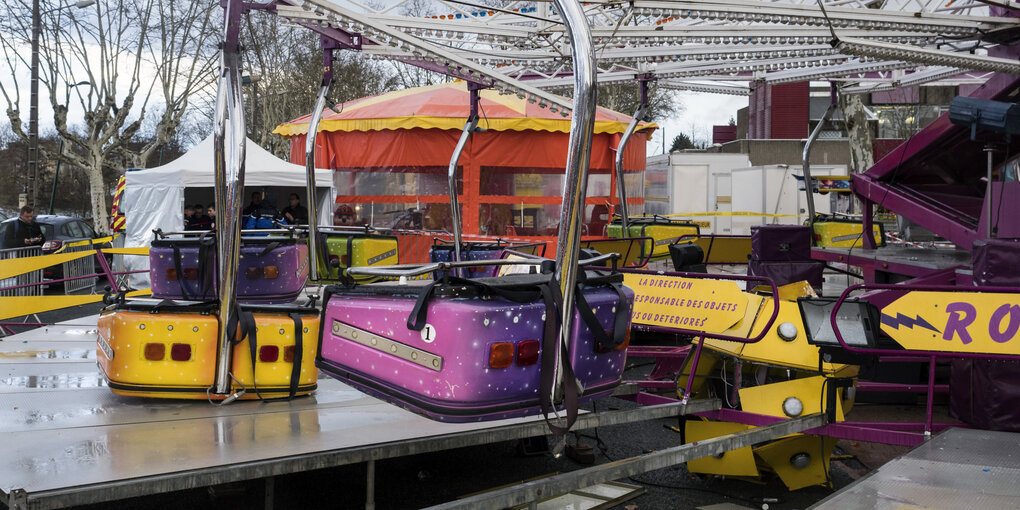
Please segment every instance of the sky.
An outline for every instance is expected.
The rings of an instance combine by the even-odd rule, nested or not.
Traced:
[[[703,93],[699,92],[678,91],[677,96],[685,108],[678,114],[668,119],[654,119],[660,125],[660,129],[655,132],[652,139],[647,144],[647,156],[663,154],[663,134],[667,150],[672,143],[672,139],[680,133],[695,134],[694,140],[704,140],[711,142],[712,125],[727,125],[731,117],[736,120],[737,110],[748,106],[748,96],[740,96]]]

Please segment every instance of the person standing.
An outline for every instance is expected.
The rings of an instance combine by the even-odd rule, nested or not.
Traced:
[[[41,226],[35,220],[34,208],[26,205],[21,208],[19,218],[8,224],[3,235],[3,248],[20,248],[20,247],[43,245],[45,238]]]
[[[190,224],[195,216],[194,211],[192,206],[185,205],[183,213],[183,230],[191,230]]]
[[[282,214],[288,223],[292,225],[303,225],[308,224],[308,212],[306,208],[300,204],[300,199],[297,193],[291,193],[289,196],[289,205],[283,209]]]
[[[215,225],[215,221],[216,211],[214,205],[209,205],[207,210],[207,214],[209,217],[211,221],[211,230],[215,230],[216,226]]]
[[[242,210],[242,215],[247,216],[259,216],[261,213],[264,207],[262,203],[262,193],[257,191],[252,193],[250,203]]]
[[[197,204],[192,207],[194,212],[190,222],[186,228],[186,230],[198,230],[203,231],[208,230],[212,230],[212,219],[204,213],[205,207],[201,204]]]

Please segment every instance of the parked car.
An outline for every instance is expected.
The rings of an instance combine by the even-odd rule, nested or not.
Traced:
[[[41,250],[44,255],[57,252],[67,244],[79,241],[96,239],[100,237],[90,225],[81,219],[67,216],[53,215],[38,215],[36,221],[42,229],[45,240]],[[63,264],[44,268],[44,279],[57,280],[64,278]],[[0,222],[0,232],[4,231],[16,218],[11,218]],[[107,242],[96,246],[96,248],[111,248],[111,243]],[[101,271],[101,266],[96,259],[94,266],[96,272]],[[55,284],[62,287],[62,283]],[[106,259],[110,261],[110,255]]]

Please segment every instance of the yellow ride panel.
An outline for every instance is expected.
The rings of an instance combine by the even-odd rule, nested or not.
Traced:
[[[157,398],[207,399],[207,389],[214,385],[219,325],[216,315],[193,312],[174,312],[152,313],[145,311],[118,310],[102,313],[98,323],[97,361],[115,394]],[[231,393],[245,388],[244,399],[288,397],[295,350],[294,321],[287,314],[255,312],[257,357],[254,380],[248,339],[233,346],[231,372],[233,377]],[[302,329],[301,372],[296,395],[304,395],[314,390],[318,374],[314,365],[320,318],[313,312],[301,316]],[[228,395],[210,395],[214,399],[222,399]],[[263,346],[268,349],[266,357],[262,352]]]
[[[294,322],[288,314],[254,313],[257,329],[256,346],[260,349],[264,347],[277,347],[279,357],[273,362],[264,362],[260,361],[255,364],[255,377],[253,382],[249,340],[247,339],[235,345],[232,368],[233,375],[247,388],[249,394],[253,394],[253,383],[260,393],[288,391],[293,363],[285,361],[284,355],[288,347],[295,347]],[[301,372],[299,386],[315,385],[318,375],[318,371],[314,364],[317,348],[320,321],[319,315],[302,315],[302,347]]]
[[[700,233],[697,225],[686,223],[669,224],[665,223],[639,223],[628,224],[628,235],[624,237],[620,223],[610,223],[607,228],[607,237],[615,238],[632,237],[647,237],[652,239],[643,243],[643,253],[646,257],[650,253],[651,260],[655,260],[670,257],[668,246],[675,243],[685,236],[695,236]]]
[[[331,234],[326,237],[325,243],[326,259],[318,258],[318,266],[322,280],[338,281],[340,270],[344,270],[349,267],[358,267],[378,265],[394,265],[398,263],[398,246],[396,238],[387,236],[363,234]],[[361,282],[376,281],[375,277],[358,277]],[[338,266],[330,263],[330,259],[340,262]]]
[[[780,417],[796,417],[820,413],[824,411],[822,407],[826,401],[825,395],[823,391],[824,376],[813,376],[768,384],[743,388],[739,389],[740,405],[742,410],[752,413]],[[788,416],[784,411],[784,404],[788,399],[795,399],[799,402],[800,412],[792,416]],[[844,421],[843,399],[836,398],[836,421]]]
[[[756,477],[760,474],[755,461],[752,448],[749,446],[725,452],[720,457],[712,456],[704,457],[686,462],[688,471],[696,473],[731,476],[745,476]],[[688,444],[738,432],[753,428],[748,425],[726,422],[687,420],[685,428],[685,440]]]
[[[830,463],[832,452],[837,440],[833,438],[813,435],[798,435],[793,437],[784,438],[754,449],[754,453],[772,468],[791,491],[810,486],[819,485],[827,483],[826,471]],[[809,460],[803,465],[796,464],[804,461]]]
[[[813,224],[814,245],[818,247],[849,248],[863,247],[863,227],[862,223],[842,222],[817,222]],[[874,224],[873,229],[873,234],[876,244],[880,246],[884,244],[883,233],[879,224]]]
[[[172,388],[189,388],[205,397],[205,391],[213,382],[217,351],[218,321],[214,315],[188,314],[155,314],[138,311],[103,312],[98,321],[98,342],[97,357],[98,363],[115,393],[122,394],[114,385],[119,384],[143,386],[155,391],[168,391]],[[188,344],[191,353],[190,359],[183,361],[172,361],[171,354],[174,344]],[[163,350],[162,359],[157,361],[146,360],[145,353],[146,348]]]
[[[705,236],[701,237],[687,237],[681,238],[678,244],[687,243],[697,244],[703,251],[705,255],[704,263],[727,264],[746,264],[751,251],[751,241],[749,236],[729,237],[722,237]]]

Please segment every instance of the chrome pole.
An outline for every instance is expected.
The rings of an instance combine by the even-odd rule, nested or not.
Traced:
[[[810,153],[813,142],[815,141],[823,126],[828,120],[837,107],[834,93],[833,95],[833,101],[826,110],[823,116],[810,135],[803,150],[802,157],[802,170],[806,189],[807,199],[808,217],[809,225],[813,227],[815,219],[815,209],[812,178],[810,171]]]
[[[454,262],[459,262],[461,258],[462,229],[461,218],[457,188],[457,168],[460,157],[472,132],[476,129],[478,122],[478,116],[470,116],[465,124],[450,161],[448,171],[448,183],[450,200],[452,224],[454,240]]]
[[[617,148],[616,157],[616,174],[618,195],[620,202],[621,224],[622,229],[621,237],[630,237],[629,232],[629,214],[626,189],[624,181],[624,173],[623,164],[625,148],[631,136],[633,135],[640,120],[644,115],[646,106],[643,101],[639,106],[632,119],[622,136]]]
[[[311,281],[319,281],[318,266],[318,243],[317,230],[318,217],[315,191],[316,187],[315,162],[315,146],[320,120],[324,109],[329,88],[329,81],[324,80],[319,91],[309,124],[306,137],[305,152],[306,182],[306,193],[308,197],[308,225],[309,229],[308,240],[309,276]]]
[[[566,169],[557,245],[555,277],[559,285],[562,297],[560,342],[565,346],[569,344],[572,331],[574,312],[574,290],[576,286],[582,222],[584,211],[596,106],[596,77],[595,56],[590,29],[581,5],[577,0],[553,0],[563,22],[570,41],[573,68],[574,90]],[[558,355],[552,396],[554,402],[558,401],[564,384],[578,384],[577,380],[563,382],[563,361]]]
[[[219,325],[218,350],[214,389],[216,394],[227,394],[231,388],[230,370],[231,364],[232,342],[235,332],[227,329],[235,312],[237,273],[240,238],[240,221],[244,182],[246,135],[240,84],[240,59],[237,43],[242,6],[240,0],[229,0],[225,9],[225,40],[222,53],[216,108],[216,125],[214,137],[215,157],[215,191],[218,269],[220,305],[218,312]]]

